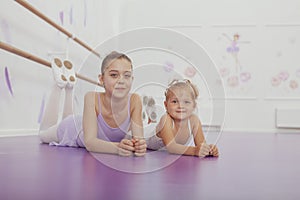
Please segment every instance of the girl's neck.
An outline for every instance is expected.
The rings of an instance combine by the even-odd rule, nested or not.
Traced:
[[[173,131],[175,131],[175,135],[173,136],[181,135],[187,133],[188,127],[188,118],[184,119],[173,119],[174,124],[173,125]]]
[[[172,118],[174,123],[174,126],[177,128],[179,128],[186,125],[188,121],[189,118],[181,119],[176,119]]]
[[[105,105],[103,106],[109,110],[112,110],[112,106],[114,110],[118,110],[123,108],[127,105],[128,95],[125,96],[127,97],[121,98],[114,98],[110,95],[106,94],[108,93],[103,93],[102,98],[103,96],[102,100],[102,104]]]

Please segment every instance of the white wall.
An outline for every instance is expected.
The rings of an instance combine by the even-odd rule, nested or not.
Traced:
[[[105,42],[117,34],[130,30],[143,27],[160,27],[176,31],[190,38],[202,47],[214,63],[217,71],[228,70],[228,74],[224,73],[221,80],[225,89],[225,113],[224,130],[247,132],[299,132],[299,129],[277,129],[275,122],[275,111],[276,107],[287,108],[300,108],[300,58],[297,54],[300,50],[300,2],[296,0],[287,0],[241,1],[235,0],[215,1],[190,0],[186,1],[156,0],[127,0],[101,1],[93,0],[44,1],[32,0],[29,3],[92,47],[102,50],[101,43],[110,44]],[[38,130],[38,119],[42,102],[46,98],[52,83],[51,69],[7,52],[0,50],[0,135],[8,135],[20,129],[20,134]],[[86,65],[94,64],[85,60],[90,56],[89,52],[63,35],[14,1],[8,1],[0,7],[0,40],[44,59],[49,60],[48,52],[68,52],[68,56],[75,65],[77,70],[88,75],[94,79],[98,68],[87,69]],[[148,65],[152,61],[156,62],[155,66],[165,66],[167,61],[173,64],[178,73],[182,72],[187,65],[184,61],[172,56],[163,54],[154,58],[157,52],[138,51],[130,53],[136,66]],[[212,110],[211,98],[208,94],[211,86],[205,87],[205,81],[212,77],[201,76],[201,66],[197,75],[191,78],[198,86],[202,95],[199,101],[199,112],[205,123],[209,123]],[[235,33],[240,34],[238,58],[242,66],[239,72],[235,72],[235,60],[225,49],[231,44],[225,35],[232,39]],[[250,74],[251,78],[234,86],[229,86],[228,79],[243,72]],[[10,94],[6,85],[4,72],[6,66],[9,72],[14,94]],[[91,85],[87,86],[79,81],[80,88],[77,92],[77,99],[87,88],[94,89]],[[170,44],[166,44],[166,50],[175,51],[181,44],[175,42]],[[137,75],[150,78],[158,76],[156,72],[144,74],[138,70]],[[274,76],[276,81],[280,72],[282,80],[278,86],[272,86],[271,80]],[[190,55],[184,55],[189,60],[196,60],[194,52],[190,51]],[[298,88],[292,90],[289,83],[293,80],[298,84]],[[138,45],[135,40],[141,41],[138,37],[125,44],[133,44]],[[163,43],[168,40],[162,38],[152,42]],[[59,15],[60,11],[64,13],[63,25]],[[122,45],[103,48],[118,48],[122,49]],[[155,95],[159,102],[161,97],[155,93],[150,93]],[[148,38],[143,39],[148,41],[153,37],[150,33]],[[165,80],[170,79],[173,75],[168,74]]]
[[[226,107],[224,125],[224,129],[228,131],[249,132],[299,132],[299,129],[277,129],[275,121],[275,108],[281,108],[300,109],[300,59],[299,55],[300,47],[300,15],[298,11],[300,7],[300,2],[296,0],[284,1],[280,0],[248,1],[228,0],[224,1],[204,1],[198,0],[178,1],[164,0],[146,1],[130,0],[124,3],[120,16],[120,31],[126,31],[143,27],[157,27],[166,28],[177,31],[189,37],[204,48],[215,63],[220,73],[224,72],[222,79],[225,90]],[[239,42],[238,60],[241,66],[238,73],[235,68],[236,63],[234,58],[226,50],[230,45],[230,40],[236,32],[240,35]],[[211,112],[212,108],[200,99],[199,105],[200,116],[204,119],[204,123],[210,123],[207,111]],[[239,81],[236,85],[230,85],[229,79],[240,74],[244,75],[244,79]],[[176,51],[179,46],[180,41],[176,41],[167,48]],[[165,61],[172,62],[176,67],[180,67],[181,63],[166,57]],[[199,85],[204,81],[200,79],[196,76],[190,79]],[[191,60],[195,59],[191,50],[190,55],[183,55]],[[199,71],[205,70],[202,66],[198,66]],[[300,122],[296,119],[297,127],[300,127]],[[276,80],[281,82],[276,85]],[[166,38],[160,38],[161,42]],[[245,78],[250,75],[250,79]]]

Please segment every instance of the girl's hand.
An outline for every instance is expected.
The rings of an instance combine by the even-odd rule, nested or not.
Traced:
[[[134,154],[136,156],[143,156],[147,153],[146,152],[147,147],[145,139],[139,139],[136,138],[132,139],[134,146],[135,151]]]
[[[211,144],[209,146],[210,148],[209,155],[211,155],[215,157],[218,157],[219,155],[218,149],[215,145]]]
[[[126,139],[122,139],[118,145],[118,155],[123,156],[130,156],[132,155],[134,150],[135,150],[134,145],[134,143],[130,140]]]
[[[208,155],[209,155],[210,150],[210,146],[207,144],[206,143],[202,143],[198,154],[199,157],[204,157]]]

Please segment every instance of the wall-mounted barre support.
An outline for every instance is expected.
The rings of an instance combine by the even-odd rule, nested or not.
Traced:
[[[24,51],[14,47],[8,44],[4,43],[0,41],[0,48],[7,51],[25,58],[51,68],[51,63],[47,61],[35,56]],[[77,73],[75,74],[77,78],[84,80],[90,83],[94,84],[98,86],[102,86],[97,82],[81,75]]]
[[[23,0],[14,0],[18,3],[36,15],[41,18],[49,24],[51,25],[57,29],[61,32],[65,34],[67,37],[71,38],[76,42],[85,48],[89,51],[96,55],[97,57],[101,58],[100,54],[95,51],[90,47],[86,44],[77,38],[72,34],[66,30],[62,27],[57,24],[49,18],[43,14],[35,8],[25,1]]]

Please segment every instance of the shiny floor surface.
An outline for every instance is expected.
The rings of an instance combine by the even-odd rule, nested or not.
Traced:
[[[148,152],[145,157],[120,157],[115,155],[101,154],[92,154],[81,148],[57,147],[40,144],[37,136],[9,137],[0,138],[0,200],[28,199],[32,200],[39,199],[56,199],[85,200],[101,199],[134,200],[153,199],[157,200],[164,199],[186,199],[191,200],[196,199],[211,200],[218,199],[243,200],[247,199],[251,200],[300,199],[300,134],[241,133],[223,133],[218,143],[220,158],[209,158],[200,159],[195,157],[171,155],[166,152]]]

